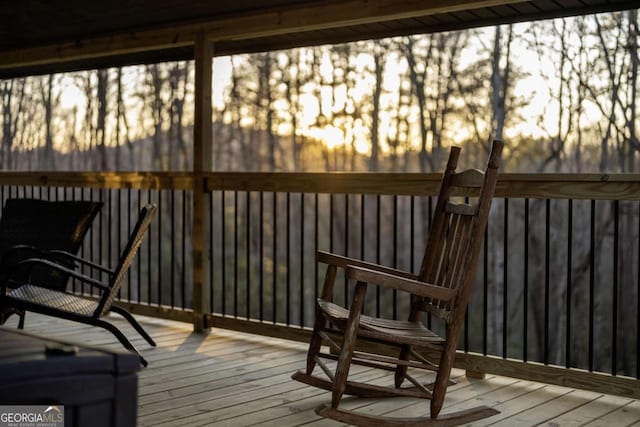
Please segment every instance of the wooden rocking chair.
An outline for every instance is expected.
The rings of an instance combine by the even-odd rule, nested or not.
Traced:
[[[453,147],[444,173],[420,273],[416,275],[377,265],[324,252],[318,252],[317,261],[328,264],[321,297],[317,302],[315,323],[308,352],[306,370],[295,373],[292,379],[331,391],[332,397],[331,405],[323,405],[315,410],[319,415],[358,426],[417,426],[456,425],[470,422],[497,414],[496,410],[483,406],[439,417],[447,388],[467,305],[497,180],[497,171],[503,146],[502,142],[494,140],[485,173],[475,169],[456,173],[460,148]],[[343,394],[375,398],[397,396],[431,399],[430,416],[411,418],[378,417],[338,408]],[[408,321],[399,321],[370,317],[362,314],[368,284],[391,288],[412,294],[412,303]],[[395,372],[395,386],[386,387],[346,380],[352,363]],[[338,268],[343,269],[348,279],[356,282],[350,308],[346,309],[333,303],[333,287]],[[446,337],[441,337],[425,327],[420,320],[423,311],[446,321]],[[409,367],[436,371],[435,384],[423,385],[407,372]],[[473,194],[474,203],[454,203],[451,196]],[[378,351],[380,342],[395,349],[396,358]],[[377,347],[371,345],[355,351],[356,341],[378,343]],[[320,366],[328,378],[312,375],[316,364]],[[323,359],[337,360],[335,373],[326,365]],[[327,342],[334,351],[330,354],[321,352],[322,342]],[[419,349],[438,356],[429,360]],[[401,387],[405,380],[410,381],[414,387]]]
[[[62,251],[54,251],[57,259],[63,258],[78,264],[83,264],[107,274],[110,280],[105,283],[46,258],[32,258],[21,261],[17,264],[29,271],[35,266],[42,266],[65,273],[101,293],[97,299],[89,299],[70,292],[50,289],[34,284],[29,280],[11,291],[3,282],[0,296],[0,308],[15,310],[20,316],[19,329],[23,329],[25,312],[29,311],[100,327],[108,330],[129,350],[139,355],[142,364],[147,367],[147,362],[135,347],[117,327],[102,318],[111,311],[121,314],[150,345],[155,346],[155,342],[129,312],[113,303],[140,246],[157,208],[154,203],[142,208],[135,226],[125,247],[115,270],[110,269]]]

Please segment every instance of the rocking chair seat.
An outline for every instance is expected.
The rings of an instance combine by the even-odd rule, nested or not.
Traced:
[[[392,339],[396,344],[406,344],[420,346],[443,343],[445,340],[427,328],[421,322],[415,322],[378,318],[362,315],[360,317],[360,329],[359,334],[364,337]],[[349,310],[329,301],[318,299],[318,306],[331,320],[331,322],[343,331],[349,316]]]
[[[91,300],[81,297],[33,285],[26,284],[16,289],[9,291],[6,296],[8,299],[19,300],[27,304],[31,303],[44,307],[79,315],[92,316],[98,307],[98,302],[95,300]]]

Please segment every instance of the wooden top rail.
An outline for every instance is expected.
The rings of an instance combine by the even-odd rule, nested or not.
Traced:
[[[285,173],[237,172],[211,172],[205,174],[205,191],[237,191],[386,195],[436,195],[441,175],[437,173],[422,174],[416,173]],[[612,200],[640,200],[640,174],[500,174],[496,192],[496,197],[517,198]],[[0,185],[126,189],[163,189],[192,190],[194,177],[191,172],[0,172]]]
[[[60,187],[99,188],[120,189],[166,189],[187,190],[193,188],[193,175],[188,172],[0,172],[0,185],[27,186]]]
[[[393,195],[436,195],[441,177],[439,173],[420,174],[415,173],[255,173],[212,173],[207,175],[207,191],[253,191],[276,192]],[[605,200],[640,200],[640,174],[501,174],[498,180],[496,196],[510,198],[535,198]]]

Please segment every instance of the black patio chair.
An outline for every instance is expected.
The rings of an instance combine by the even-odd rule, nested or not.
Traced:
[[[49,251],[61,250],[73,254],[77,254],[87,232],[102,206],[102,202],[78,201],[52,201],[24,198],[11,198],[6,201],[0,217],[0,281],[10,287],[15,287],[26,281],[26,276],[16,267],[19,262],[28,258],[49,256],[53,259],[59,258]],[[40,266],[30,273],[32,282],[55,290],[64,290],[69,280],[69,275],[60,271]],[[13,314],[22,315],[21,311],[9,308],[0,310],[0,325]],[[58,260],[65,265],[72,267],[66,260]]]
[[[145,340],[152,346],[156,345],[153,340],[129,312],[113,303],[129,268],[140,246],[144,236],[157,209],[154,203],[141,208],[138,220],[128,241],[122,252],[119,262],[114,271],[71,254],[67,254],[57,251],[57,255],[66,257],[70,261],[88,266],[108,274],[109,282],[105,283],[76,271],[49,259],[41,258],[31,258],[19,262],[20,268],[28,272],[34,266],[43,266],[63,272],[98,291],[99,295],[97,299],[87,298],[62,290],[55,290],[43,287],[28,280],[15,289],[8,289],[3,283],[0,295],[0,306],[17,310],[23,312],[18,328],[24,327],[24,310],[105,328],[115,335],[124,347],[138,355],[142,364],[147,367],[147,362],[136,348],[117,327],[102,318],[110,311],[116,312],[124,317]]]

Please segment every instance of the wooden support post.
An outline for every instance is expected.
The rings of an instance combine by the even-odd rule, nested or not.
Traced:
[[[195,332],[204,332],[207,328],[205,320],[210,311],[208,266],[210,261],[208,219],[208,196],[205,192],[204,173],[211,170],[212,136],[212,75],[213,43],[205,37],[204,33],[199,33],[196,38],[195,45],[195,108],[194,131],[193,170],[193,228],[192,235],[193,257],[193,320]]]

